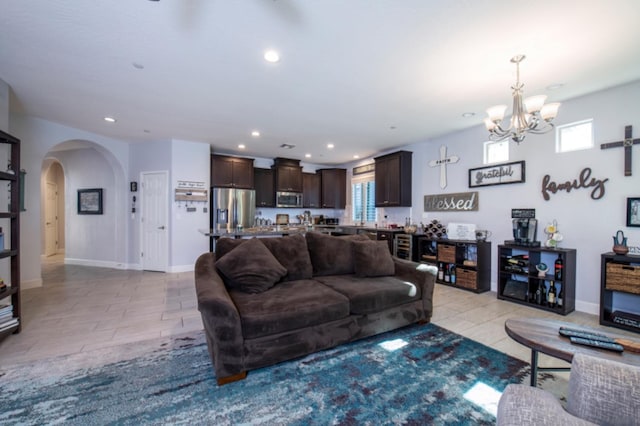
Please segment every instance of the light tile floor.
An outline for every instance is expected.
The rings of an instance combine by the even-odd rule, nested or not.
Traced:
[[[97,268],[64,264],[61,256],[54,256],[43,263],[43,287],[25,290],[22,294],[23,326],[21,334],[9,336],[0,343],[0,361],[3,365],[36,360],[53,356],[89,351],[121,344],[174,335],[201,329],[202,324],[197,307],[193,273],[161,273]],[[576,312],[565,317],[529,307],[498,300],[494,292],[478,294],[442,285],[436,285],[434,297],[434,310],[433,323],[523,360],[530,361],[530,351],[507,336],[504,330],[505,319],[512,317],[546,317],[599,328],[597,316]],[[540,365],[566,367],[565,362],[541,355]],[[637,339],[637,334],[605,327],[607,331],[630,335]]]

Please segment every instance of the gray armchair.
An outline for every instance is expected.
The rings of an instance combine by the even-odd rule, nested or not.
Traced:
[[[526,424],[541,425],[640,425],[640,367],[633,366],[576,352],[572,361],[567,400],[567,409],[565,410],[554,396],[543,390],[524,385],[508,385],[499,402],[497,416],[497,426]]]

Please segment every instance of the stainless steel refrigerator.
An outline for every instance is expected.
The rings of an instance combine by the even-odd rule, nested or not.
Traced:
[[[214,232],[234,232],[239,229],[245,229],[253,226],[255,218],[255,190],[223,188],[217,188],[212,188],[211,209],[211,226]]]

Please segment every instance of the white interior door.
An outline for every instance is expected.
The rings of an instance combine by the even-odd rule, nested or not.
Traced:
[[[51,256],[57,253],[58,247],[58,234],[57,205],[57,184],[50,182],[46,182],[45,207],[45,256]]]
[[[149,172],[142,173],[141,202],[141,224],[142,234],[141,255],[142,269],[145,270],[166,272],[168,261],[168,172]]]

